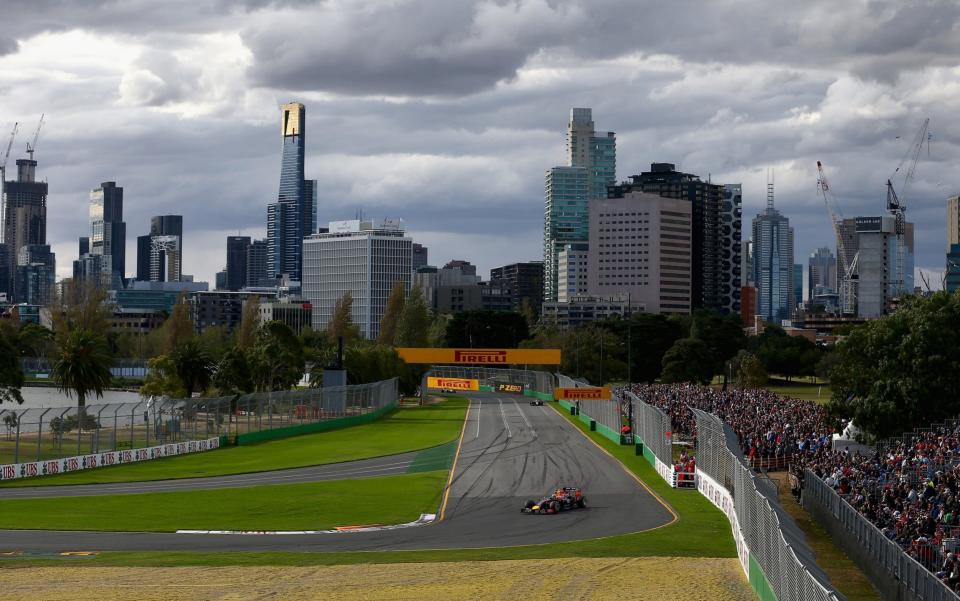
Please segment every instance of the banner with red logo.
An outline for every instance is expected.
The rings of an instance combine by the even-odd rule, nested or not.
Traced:
[[[404,361],[409,364],[439,364],[496,366],[521,365],[560,365],[561,351],[557,349],[458,349],[436,348],[396,348],[397,352]]]

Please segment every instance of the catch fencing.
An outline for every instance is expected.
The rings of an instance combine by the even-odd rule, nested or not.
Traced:
[[[480,381],[481,391],[493,391],[498,383],[512,383],[524,385],[524,395],[542,400],[553,400],[553,394],[554,380],[552,375],[546,372],[528,370],[457,366],[451,365],[434,365],[424,377],[422,386],[425,391],[427,376],[447,378],[475,379]]]
[[[845,597],[833,588],[827,575],[819,568],[802,532],[780,506],[775,483],[756,475],[744,459],[734,432],[716,416],[697,409],[692,409],[696,417],[697,429],[696,461],[697,465],[697,483],[699,491],[725,513],[731,523],[741,565],[761,600],[796,601],[845,601]]]
[[[621,430],[626,416],[623,412],[618,398],[614,395],[611,399],[591,399],[560,402],[565,406],[572,406],[583,422],[588,424],[595,430],[617,443],[621,443]],[[558,388],[581,388],[592,387],[586,380],[572,378],[563,374],[557,373]]]
[[[0,439],[0,466],[87,456],[107,452],[151,448],[158,446],[216,439],[222,444],[229,438],[242,442],[278,437],[289,429],[380,413],[394,407],[399,399],[397,379],[368,384],[278,392],[268,392],[212,398],[177,399],[153,398],[131,403],[90,404],[81,409],[76,407],[16,409],[12,407],[0,409],[0,425],[4,429]],[[274,432],[272,437],[262,433]]]
[[[687,480],[679,478],[674,466],[671,422],[670,418],[664,411],[642,401],[630,391],[624,390],[618,392],[631,409],[635,434],[642,445],[642,451],[645,458],[672,487],[676,487],[681,481],[685,484],[691,483],[693,479]]]
[[[885,536],[880,530],[853,507],[831,487],[809,470],[805,470],[803,479],[802,504],[828,531],[832,537],[856,562],[886,598],[922,601],[957,601],[960,597],[955,593],[922,564],[908,554],[894,541]],[[936,569],[943,564],[942,551],[935,544],[926,549],[918,549],[920,558],[926,557],[928,567]]]

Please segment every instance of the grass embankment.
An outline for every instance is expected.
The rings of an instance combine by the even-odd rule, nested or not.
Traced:
[[[30,529],[171,532],[181,529],[248,530],[324,530],[340,526],[405,523],[417,519],[421,513],[437,512],[448,470],[436,470],[429,472],[377,478],[227,489],[68,498],[41,498],[0,501],[0,529],[16,529],[29,525]],[[402,490],[404,494],[390,495],[390,503],[383,503],[383,490]]]
[[[469,401],[458,396],[434,405],[401,408],[373,423],[315,434],[304,435],[250,445],[230,447],[214,451],[45,477],[6,481],[1,486],[19,487],[144,481],[215,476],[310,466],[376,457],[417,450],[449,442],[459,436]]]
[[[766,388],[771,391],[781,395],[799,398],[820,404],[825,404],[830,400],[832,393],[829,383],[793,380],[789,382],[785,380],[776,378],[771,378],[768,382]]]
[[[83,561],[82,565],[99,566],[208,566],[263,565],[289,566],[443,562],[584,557],[736,557],[736,550],[729,523],[725,516],[696,491],[671,489],[642,457],[635,456],[634,447],[617,445],[594,432],[589,432],[587,426],[561,412],[570,423],[619,460],[677,513],[678,519],[670,525],[644,532],[574,542],[497,548],[412,551],[334,552],[224,552],[219,553],[175,552],[104,552],[95,557]],[[18,565],[62,565],[62,560],[24,558],[13,560]],[[5,511],[0,503],[0,513]]]
[[[862,571],[858,567],[841,549],[834,544],[829,534],[811,518],[810,514],[799,505],[792,495],[786,472],[770,473],[770,476],[778,482],[778,494],[781,504],[787,513],[791,515],[803,532],[819,566],[827,573],[833,585],[850,601],[880,601],[881,597]]]

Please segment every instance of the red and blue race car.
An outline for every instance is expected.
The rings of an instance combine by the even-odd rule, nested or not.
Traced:
[[[576,487],[563,487],[557,489],[550,495],[538,501],[534,500],[529,500],[521,510],[522,513],[553,514],[568,510],[586,507],[585,498],[580,488]]]

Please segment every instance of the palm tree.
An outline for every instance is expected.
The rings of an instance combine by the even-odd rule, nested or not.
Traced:
[[[214,364],[209,354],[195,337],[174,349],[171,355],[177,374],[183,384],[186,391],[187,398],[191,397],[194,391],[203,391],[211,384],[214,368]]]
[[[76,392],[79,412],[83,410],[87,396],[92,393],[101,398],[105,389],[109,386],[112,377],[110,370],[112,359],[108,351],[103,335],[81,328],[72,331],[59,345],[52,375],[58,389],[69,396]]]

